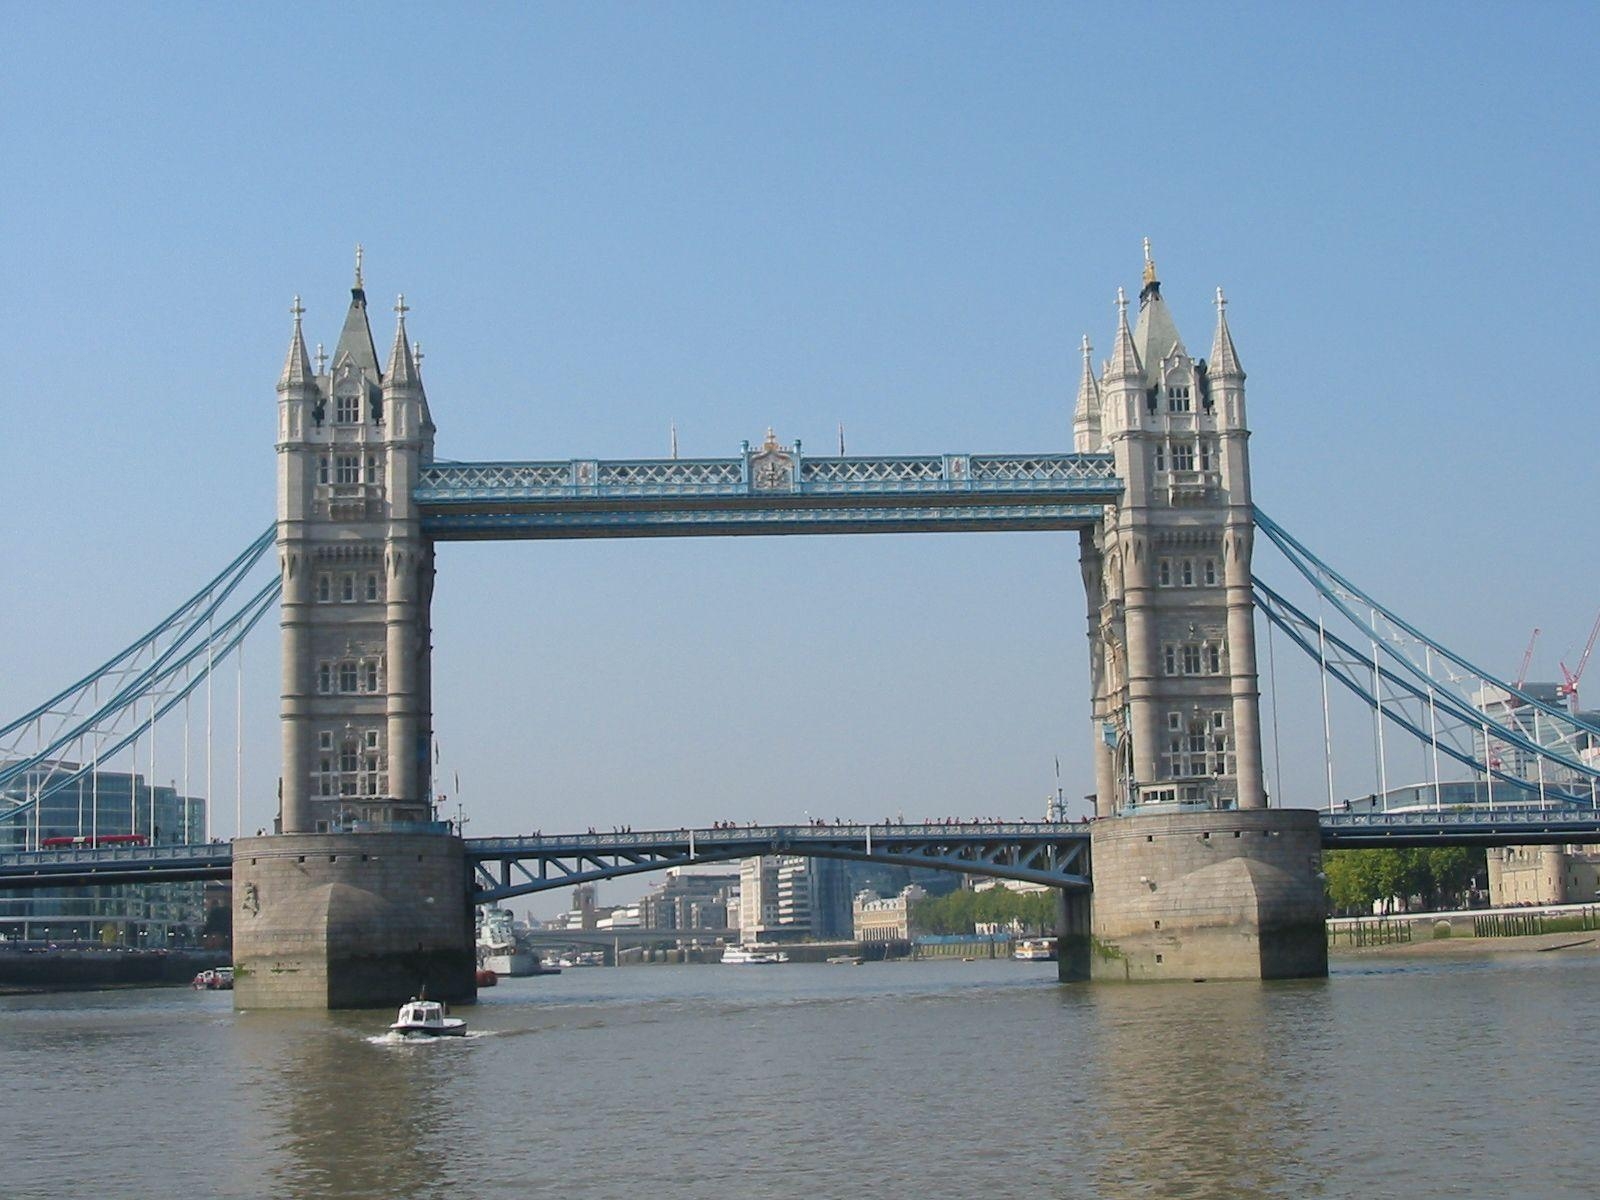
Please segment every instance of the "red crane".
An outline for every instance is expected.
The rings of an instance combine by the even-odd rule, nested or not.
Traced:
[[[1600,614],[1598,614],[1575,670],[1569,670],[1564,661],[1559,664],[1563,677],[1563,683],[1558,686],[1558,695],[1571,698],[1570,708],[1574,711],[1579,710],[1578,691],[1579,683],[1600,634]]]
[[[1541,628],[1534,628],[1521,661],[1513,688],[1518,691],[1523,687],[1537,640],[1541,633]]]

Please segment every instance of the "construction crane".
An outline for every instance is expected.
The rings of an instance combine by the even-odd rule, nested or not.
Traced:
[[[1569,670],[1564,660],[1559,664],[1564,679],[1557,690],[1559,696],[1570,698],[1570,711],[1579,712],[1578,688],[1580,680],[1600,635],[1600,614],[1598,614],[1575,670]]]
[[[1536,627],[1533,630],[1520,664],[1513,688],[1520,691],[1524,684],[1534,651],[1536,643],[1541,633],[1541,629]]]

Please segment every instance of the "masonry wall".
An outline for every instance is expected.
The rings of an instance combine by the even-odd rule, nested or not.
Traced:
[[[1327,975],[1320,832],[1316,812],[1285,810],[1232,810],[1141,815],[1098,820],[1092,828],[1093,884],[1089,935],[1072,965],[1063,954],[1062,978],[1083,978],[1126,981],[1173,979],[1261,979],[1315,977]],[[1083,904],[1077,903],[1074,914],[1081,924]]]
[[[468,869],[463,841],[447,834],[360,833],[352,834],[293,834],[235,841],[233,911],[236,1008],[339,1008],[394,1007],[426,989],[428,997],[458,1003],[475,999],[473,930]]]

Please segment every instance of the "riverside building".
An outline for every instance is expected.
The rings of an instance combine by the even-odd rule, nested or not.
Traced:
[[[52,791],[52,785],[83,770],[80,764],[60,761],[40,764],[0,789],[0,849],[33,850],[65,837],[95,841],[136,837],[151,845],[179,845],[207,841],[206,801],[180,794],[174,786],[150,785],[141,774],[90,770]],[[190,943],[204,926],[203,886],[197,883],[48,888],[0,894],[0,938],[22,941],[65,941],[156,947]],[[3,814],[39,797],[33,810],[7,822]]]

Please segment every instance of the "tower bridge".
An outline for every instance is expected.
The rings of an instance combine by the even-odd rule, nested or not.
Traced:
[[[265,536],[155,631],[76,685],[0,729],[0,788],[34,780],[3,818],[35,813],[41,797],[76,780],[128,713],[137,727],[172,710],[278,599],[282,656],[280,809],[272,832],[224,846],[0,853],[0,886],[232,875],[240,1005],[365,1006],[405,997],[423,977],[447,999],[472,995],[472,903],[689,862],[787,852],[929,866],[1045,882],[1062,889],[1063,979],[1265,978],[1324,975],[1322,846],[1533,843],[1593,833],[1600,729],[1471,666],[1339,576],[1257,510],[1251,497],[1245,379],[1219,288],[1209,357],[1192,356],[1172,320],[1147,243],[1136,318],[1119,288],[1110,354],[1097,366],[1086,337],[1068,448],[875,456],[816,455],[772,432],[725,458],[460,462],[435,457],[435,417],[399,299],[388,356],[376,351],[360,260],[335,352],[311,362],[297,296],[287,357],[277,385],[277,580],[252,593],[240,583],[270,541]],[[439,541],[935,532],[1037,531],[1040,554],[1063,553],[1072,534],[1084,584],[1094,821],[1084,826],[770,828],[463,840],[432,820],[432,606]],[[1483,778],[1538,797],[1539,813],[1326,814],[1269,807],[1263,774],[1256,611],[1391,725]],[[1343,641],[1252,573],[1257,530],[1362,634]],[[1479,711],[1457,686],[1464,679],[1516,698],[1533,717],[1532,728]],[[15,748],[47,719],[57,724],[30,755]],[[1538,763],[1536,786],[1506,763]],[[223,603],[236,588],[246,598],[230,617]]]

